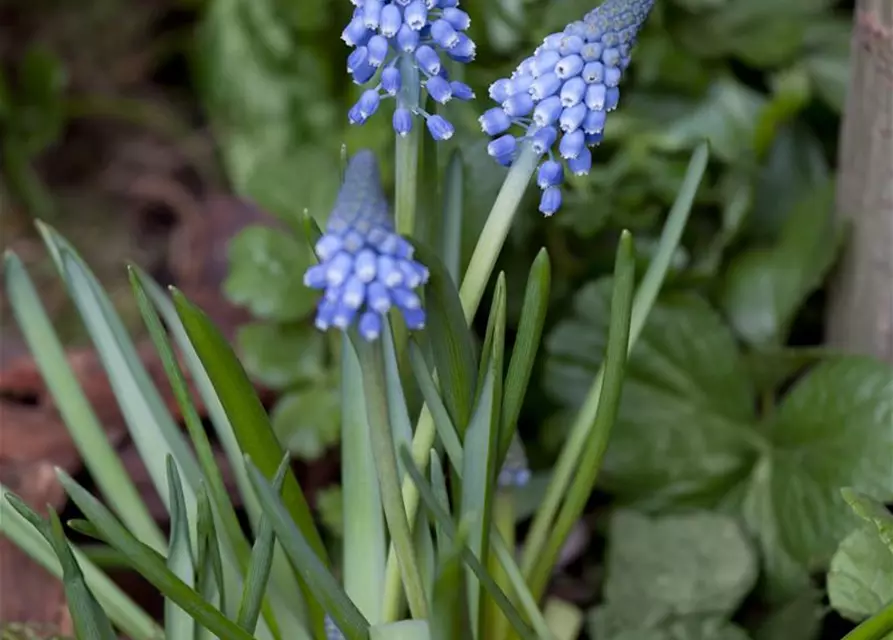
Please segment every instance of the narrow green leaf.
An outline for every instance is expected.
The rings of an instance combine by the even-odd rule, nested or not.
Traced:
[[[174,461],[171,456],[166,456],[171,520],[170,527],[170,538],[167,557],[167,566],[170,572],[191,588],[195,583],[195,570],[190,539],[190,528],[186,510],[182,484]],[[165,635],[168,640],[192,640],[195,633],[194,621],[183,609],[170,599],[166,597],[164,606],[165,626]]]
[[[477,403],[465,435],[463,450],[465,454],[463,466],[461,490],[461,517],[469,519],[473,523],[469,536],[469,546],[483,566],[487,567],[488,562],[492,501],[495,473],[495,465],[499,442],[499,416],[501,401],[502,366],[504,345],[506,296],[505,274],[500,273],[494,294],[485,342],[479,379],[482,383],[477,395]],[[467,576],[467,593],[473,636],[477,639],[483,632],[483,611],[480,584],[472,571]]]
[[[268,417],[239,361],[219,331],[201,310],[194,306],[178,291],[173,290],[174,303],[189,338],[203,364],[229,418],[241,450],[254,461],[262,473],[272,478],[284,452],[273,431]],[[319,558],[326,564],[327,555],[304,495],[293,473],[288,470],[283,489],[283,501],[292,518]],[[324,613],[315,601],[314,593],[302,582],[302,591],[311,609],[312,628],[322,630]]]
[[[239,445],[226,412],[201,360],[193,347],[173,303],[164,290],[150,277],[137,267],[133,267],[145,291],[162,317],[181,354],[188,369],[193,383],[204,403],[220,444],[226,455],[242,499],[242,504],[255,531],[258,527],[261,511],[248,479]],[[276,544],[274,550],[274,560],[271,581],[276,587],[268,593],[271,603],[263,603],[264,619],[271,629],[275,629],[278,621],[288,628],[297,627],[304,615],[302,598],[296,578],[285,559],[282,549]],[[230,544],[241,569],[247,568],[251,550],[241,526],[236,530],[232,530],[232,519],[224,517],[222,522],[224,531],[229,535],[220,541]],[[222,549],[229,553],[226,544]]]
[[[63,348],[41,303],[35,288],[20,259],[14,253],[6,252],[4,263],[6,294],[19,327],[33,357],[88,471],[102,494],[120,517],[137,536],[158,551],[162,551],[166,544],[163,535],[146,507],[116,452],[108,441],[107,437],[68,362]]]
[[[275,535],[269,517],[263,515],[260,522],[259,532],[253,548],[248,571],[242,593],[237,621],[240,626],[250,633],[255,631],[272,565]],[[273,480],[272,486],[277,495],[281,492],[289,462],[288,456],[284,458]]]
[[[85,582],[115,626],[134,640],[163,640],[163,631],[152,618],[137,605],[102,571],[79,550],[75,548],[73,552],[84,575]],[[37,563],[58,579],[64,574],[59,560],[49,543],[42,537],[39,524],[42,520],[20,500],[0,485],[0,534],[8,538]],[[35,529],[34,522],[39,523]]]
[[[211,501],[206,484],[199,484],[197,497],[196,532],[197,537],[195,589],[204,599],[221,611],[226,612],[226,590],[223,565]],[[201,627],[196,630],[196,640],[213,640],[213,635],[205,628]]]
[[[293,565],[299,572],[303,581],[331,616],[348,640],[366,640],[368,633],[369,623],[344,592],[293,520],[274,489],[270,485],[261,472],[252,462],[248,460],[247,465],[251,481],[265,514],[269,518],[272,527]]]
[[[133,537],[111,512],[61,469],[57,469],[57,475],[66,492],[78,507],[112,545],[129,558],[132,567],[167,598],[173,600],[197,622],[212,631],[222,640],[253,640],[251,636],[224,616],[167,568],[163,557]]]
[[[443,262],[453,282],[459,282],[460,276],[462,233],[464,181],[463,164],[460,150],[456,149],[452,153],[447,167],[444,186],[442,252]]]
[[[260,516],[260,508],[252,491],[244,468],[242,454],[228,417],[203,364],[191,343],[181,320],[170,298],[160,285],[138,267],[134,266],[130,268],[135,272],[144,291],[150,298],[163,319],[166,326],[184,359],[194,385],[203,401],[220,443],[227,457],[242,499],[242,503],[252,524],[256,526]],[[239,558],[243,552],[247,558],[249,551],[249,545],[243,534],[243,543],[234,542]]]
[[[226,611],[226,591],[224,579],[223,561],[219,544],[212,504],[206,486],[202,483],[197,494],[197,522],[196,526],[198,541],[196,557],[196,566],[201,570],[196,581],[198,591],[210,602],[217,602],[218,608],[222,611]]]
[[[38,225],[41,231],[72,298],[96,347],[134,443],[165,506],[169,508],[164,456],[170,454],[177,463],[185,482],[184,494],[188,511],[194,509],[194,492],[200,478],[199,468],[182,433],[168,411],[109,298],[85,263],[63,238],[46,225]]]
[[[404,620],[402,621],[379,625],[370,629],[369,640],[431,640],[431,636],[427,620]]]
[[[386,523],[396,555],[409,607],[414,618],[418,619],[427,618],[427,599],[414,551],[410,526],[405,509],[401,490],[395,445],[388,419],[389,413],[384,377],[384,358],[382,346],[378,342],[370,343],[364,341],[356,335],[352,335],[351,339],[357,354],[362,371],[363,389],[366,402],[366,413],[370,428],[371,444]],[[383,616],[383,622],[393,621],[387,616]]]
[[[130,282],[141,313],[175,396],[191,440],[194,446],[203,481],[213,502],[240,566],[244,567],[248,552],[248,545],[234,509],[203,425],[190,396],[186,382],[161,321],[147,294],[140,273],[131,267],[129,271]]]
[[[462,545],[462,558],[475,574],[483,588],[498,605],[522,640],[532,640],[538,637],[523,620],[520,614],[492,578],[468,545]],[[420,497],[426,508],[436,524],[440,526],[446,536],[453,540],[457,540],[457,532],[448,512],[443,510],[433,492],[426,482],[413,461],[411,452],[407,448],[403,448],[400,452],[410,478],[418,489]],[[549,640],[547,636],[539,640]]]
[[[406,398],[401,380],[394,335],[391,330],[390,326],[384,326],[382,333],[382,344],[384,356],[385,387],[387,395],[389,420],[395,443],[395,446],[410,445],[412,440],[412,430],[413,426],[409,415]],[[403,472],[401,468],[401,481]]]
[[[442,547],[432,596],[431,615],[431,640],[452,640],[458,636],[459,625],[461,621],[456,614],[461,599],[462,587],[461,583],[462,575],[462,551],[466,543],[467,531],[461,528],[455,539],[449,542],[449,546]],[[432,457],[432,463],[437,459]],[[437,531],[443,531],[439,526]]]
[[[544,247],[538,254],[531,267],[522,307],[522,312],[513,350],[505,380],[502,408],[497,467],[504,460],[516,430],[518,418],[520,414],[541,340],[548,307],[551,282],[551,267],[548,253]]]
[[[351,341],[346,336],[342,340],[341,395],[342,434],[341,441],[344,532],[343,545],[343,582],[347,594],[367,619],[374,624],[380,621],[383,592],[381,588],[385,572],[386,535],[380,495],[372,450],[360,364]]]
[[[434,379],[430,372],[419,347],[415,342],[411,342],[409,349],[410,361],[415,378],[434,421],[437,433],[452,465],[460,474],[462,470],[463,450],[455,427],[438,392]]]
[[[592,432],[582,452],[576,473],[570,485],[568,494],[558,514],[553,528],[541,553],[534,564],[527,581],[535,597],[541,595],[570,531],[579,519],[594,488],[598,473],[617,414],[629,349],[630,326],[635,284],[635,260],[633,240],[629,232],[625,230],[621,236],[616,256],[610,325],[604,367],[605,375]]]
[[[62,525],[55,511],[50,509],[45,536],[54,549],[63,569],[63,583],[69,612],[72,618],[77,637],[92,640],[116,640],[116,635],[108,618],[86,584],[83,575],[69,543],[64,534]]]
[[[445,475],[436,451],[433,448],[430,452],[430,471],[432,491],[438,505],[443,512],[450,514],[449,498]],[[439,554],[449,553],[452,546],[439,521],[435,519],[435,529],[436,541]],[[466,534],[463,539],[468,539]]]
[[[699,186],[707,167],[709,156],[709,146],[702,142],[693,153],[684,179],[663,229],[657,250],[637,290],[633,303],[628,350],[633,348],[653,307],[685,228]],[[594,427],[594,422],[599,406],[605,364],[603,363],[576,418],[557,462],[545,496],[535,516],[526,540],[521,565],[525,575],[529,576],[547,541],[556,514],[578,467],[578,461]]]
[[[430,275],[425,291],[427,314],[427,328],[425,334],[429,340],[439,383],[445,403],[460,434],[464,432],[470,416],[476,378],[476,361],[474,347],[455,284],[438,258],[426,247],[419,245],[415,247],[420,261],[428,267]]]

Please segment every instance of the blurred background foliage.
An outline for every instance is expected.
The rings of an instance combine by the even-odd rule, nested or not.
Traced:
[[[804,529],[816,523],[778,520],[763,509],[778,497],[755,470],[795,473],[761,448],[766,432],[809,424],[810,401],[851,373],[859,381],[883,380],[887,374],[866,361],[846,362],[847,372],[835,371],[833,361],[790,390],[799,373],[829,355],[822,346],[823,285],[847,234],[832,219],[837,135],[847,84],[853,3],[828,0],[658,0],[641,37],[589,177],[572,179],[565,206],[554,219],[542,219],[529,196],[499,262],[508,277],[510,324],[516,322],[529,264],[544,244],[553,260],[552,298],[543,347],[520,424],[534,468],[547,468],[563,441],[569,415],[580,403],[600,362],[604,339],[607,281],[619,232],[632,229],[642,265],[646,264],[696,144],[706,137],[712,146],[711,162],[665,292],[634,357],[618,430],[628,434],[614,443],[605,466],[605,485],[619,501],[649,510],[686,507],[715,509],[745,517],[759,540],[765,598],[791,601],[766,620],[756,638],[813,638],[822,608],[802,568],[830,554],[849,522],[828,505],[829,522],[812,538]],[[314,461],[338,444],[336,343],[312,330],[313,297],[300,280],[312,257],[297,222],[305,209],[323,223],[338,187],[341,148],[377,150],[388,186],[392,181],[393,134],[387,114],[351,128],[345,114],[360,92],[348,81],[341,32],[353,8],[347,0],[163,0],[166,22],[141,36],[154,61],[153,80],[166,88],[166,105],[124,83],[111,90],[100,82],[72,94],[65,80],[89,56],[104,57],[104,38],[131,39],[136,29],[116,0],[102,0],[81,21],[79,30],[4,56],[7,71],[0,81],[0,136],[3,142],[3,207],[42,217],[79,215],[41,181],[40,156],[57,144],[69,121],[98,115],[136,123],[173,136],[209,128],[213,137],[213,166],[198,177],[219,181],[279,219],[281,226],[251,226],[229,242],[224,295],[253,316],[235,338],[244,363],[257,382],[277,393],[272,415],[276,432],[299,459]],[[479,54],[464,76],[479,96],[469,104],[447,105],[458,135],[437,147],[439,163],[458,148],[465,167],[463,257],[466,261],[506,172],[487,156],[476,116],[489,106],[488,85],[511,71],[544,37],[593,8],[594,0],[465,0]],[[696,628],[672,631],[672,637],[739,637],[726,620],[756,580],[754,552],[743,544],[730,597],[718,607],[698,602]],[[858,477],[859,447],[808,488],[826,496]],[[337,535],[340,499],[336,488],[324,493],[317,504],[323,521]],[[707,431],[717,424],[737,424],[747,435],[738,440],[710,438]],[[870,447],[883,437],[869,415],[858,446]],[[70,57],[70,41],[84,42],[97,33],[95,50]],[[591,621],[593,628],[616,621],[602,609]],[[440,199],[424,193],[421,207],[435,208]],[[59,15],[73,17],[52,0],[41,0]],[[534,502],[540,482],[535,480],[523,499]],[[616,516],[610,527],[629,527],[629,517]],[[677,524],[707,533],[698,522]],[[835,410],[857,412],[844,401]]]

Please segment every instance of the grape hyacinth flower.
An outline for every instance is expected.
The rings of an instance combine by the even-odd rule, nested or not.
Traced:
[[[324,629],[326,640],[345,640],[345,637],[332,618],[327,614],[324,620]]]
[[[332,327],[346,331],[356,320],[360,335],[366,340],[373,341],[381,334],[386,313],[393,307],[399,309],[409,329],[422,329],[425,323],[425,312],[415,290],[428,281],[428,270],[413,258],[413,246],[394,231],[389,207],[382,190],[377,162],[372,152],[365,149],[352,157],[347,166],[344,181],[323,235],[314,247],[319,263],[309,268],[304,275],[305,286],[324,291],[316,314],[316,327],[324,331]]]
[[[459,8],[459,0],[351,0],[356,7],[352,19],[342,33],[342,40],[353,49],[348,58],[347,67],[356,84],[365,85],[380,71],[377,85],[363,92],[359,100],[350,110],[348,116],[351,124],[362,124],[377,111],[382,100],[394,97],[398,103],[393,118],[394,131],[401,136],[407,136],[412,129],[414,117],[423,118],[432,137],[437,140],[447,140],[455,133],[452,124],[440,115],[432,115],[422,109],[418,95],[421,84],[436,103],[445,104],[452,99],[469,100],[475,96],[469,85],[451,80],[443,64],[442,54],[461,63],[471,62],[475,55],[475,44],[465,33],[470,24],[470,16]]]
[[[504,461],[497,478],[497,486],[502,489],[521,488],[525,487],[530,481],[531,475],[526,454],[520,440],[517,435],[511,441]]]
[[[537,170],[537,184],[543,190],[539,210],[549,217],[560,208],[562,201],[561,186],[564,180],[566,168],[575,175],[587,175],[593,162],[590,148],[599,144],[602,139],[607,114],[618,106],[620,80],[629,63],[636,36],[654,4],[654,0],[605,0],[600,6],[590,12],[580,21],[573,22],[562,32],[549,35],[530,57],[523,61],[510,78],[499,79],[489,89],[490,97],[500,104],[484,113],[480,119],[483,132],[494,138],[488,147],[489,154],[506,167],[511,165],[522,143],[527,142],[539,156],[547,156]],[[523,135],[516,136],[508,131],[515,125],[524,129]]]

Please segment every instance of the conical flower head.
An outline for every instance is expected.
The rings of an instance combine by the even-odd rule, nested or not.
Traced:
[[[423,87],[434,101],[443,104],[453,99],[469,100],[475,96],[470,87],[462,82],[452,81],[443,65],[444,57],[463,63],[470,62],[475,57],[475,45],[465,32],[470,24],[470,16],[459,8],[459,0],[351,0],[356,7],[352,18],[342,33],[342,40],[353,49],[348,58],[347,69],[356,84],[366,85],[378,74],[378,84],[364,92],[348,114],[351,124],[362,124],[377,111],[382,100],[396,98],[397,106],[393,119],[393,127],[398,135],[405,136],[411,131],[415,117],[423,118],[431,135],[437,140],[446,140],[454,134],[454,127],[443,116],[427,114],[418,104],[412,104],[405,97]],[[411,82],[419,83],[420,87],[406,87]],[[407,77],[406,69],[412,70],[411,77]]]
[[[356,321],[361,337],[374,341],[381,333],[386,313],[393,307],[399,308],[410,330],[424,328],[425,313],[416,290],[428,280],[428,270],[413,258],[413,247],[395,232],[388,204],[382,190],[377,162],[371,151],[360,151],[349,161],[344,180],[325,232],[314,248],[320,263],[309,268],[304,277],[305,286],[323,291],[316,318],[316,326],[323,331],[333,327],[346,331]]]
[[[530,57],[523,61],[510,78],[500,79],[490,86],[490,97],[501,105],[486,111],[480,119],[483,131],[494,138],[487,149],[490,155],[506,166],[512,163],[522,140],[529,142],[536,152],[547,157],[540,167],[537,182],[543,192],[539,210],[547,216],[560,209],[565,166],[576,175],[588,175],[592,162],[591,148],[601,142],[608,113],[617,107],[620,95],[619,86],[624,71],[630,63],[631,51],[637,36],[655,0],[606,0],[600,6],[589,13],[580,21],[573,22],[562,32],[549,35]],[[524,131],[517,137],[509,131],[518,126]]]

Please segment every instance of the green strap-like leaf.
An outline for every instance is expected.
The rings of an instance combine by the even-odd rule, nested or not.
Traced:
[[[168,569],[189,587],[194,589],[195,581],[195,570],[190,539],[190,526],[186,510],[182,484],[175,463],[171,457],[166,456],[169,492],[169,499],[171,518],[167,562]],[[193,640],[195,632],[194,620],[175,602],[166,597],[164,606],[165,624],[165,633],[167,640]]]
[[[241,449],[268,478],[273,476],[284,454],[282,447],[271,427],[268,416],[242,366],[220,332],[201,310],[190,302],[176,289],[173,293],[174,303],[189,338],[204,366],[226,412]],[[319,558],[327,565],[326,551],[314,522],[309,506],[293,473],[289,469],[283,488],[283,501],[291,517]],[[322,630],[324,614],[307,585],[302,583],[302,591],[311,611],[313,629]]]
[[[548,252],[543,248],[538,254],[531,267],[524,296],[520,321],[505,381],[501,420],[497,465],[501,465],[506,456],[516,430],[517,422],[527,390],[540,342],[548,308],[551,280],[551,269]]]
[[[60,413],[85,465],[101,493],[131,530],[148,544],[158,551],[164,550],[166,542],[135,487],[120,458],[111,445],[68,362],[63,348],[41,303],[36,290],[21,261],[14,253],[6,252],[4,264],[6,294],[23,336]]]
[[[246,463],[251,481],[262,507],[287,555],[317,599],[331,616],[348,640],[366,640],[368,636],[369,623],[352,602],[311,546],[293,520],[276,492],[258,468],[249,460]]]
[[[425,298],[427,314],[427,324],[425,335],[429,341],[439,384],[442,391],[442,396],[457,429],[463,434],[470,416],[474,389],[477,380],[475,352],[471,334],[468,328],[456,287],[443,265],[433,252],[418,244],[416,250],[420,261],[428,267],[430,276],[425,288]]]
[[[464,456],[461,489],[461,517],[472,523],[469,535],[469,546],[483,566],[487,566],[488,562],[492,501],[496,473],[495,466],[499,441],[499,416],[501,405],[501,390],[505,326],[506,293],[505,276],[500,272],[494,295],[485,342],[479,378],[482,382],[477,393],[477,403],[464,438]],[[467,593],[473,637],[477,638],[482,631],[483,620],[480,584],[472,571],[467,574]]]

